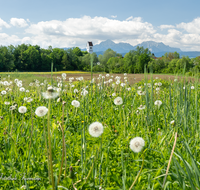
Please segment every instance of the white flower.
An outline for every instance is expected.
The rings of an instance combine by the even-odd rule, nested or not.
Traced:
[[[49,109],[44,106],[39,106],[41,107],[37,107],[35,113],[37,116],[41,117],[47,114],[48,110]]]
[[[120,84],[120,80],[117,80],[116,83],[117,85]]]
[[[23,87],[22,86],[19,90],[22,92],[25,92],[25,88]]]
[[[145,95],[145,90],[144,92],[140,91],[137,91],[138,95]]]
[[[121,85],[123,88],[126,84],[125,83],[121,83]]]
[[[169,123],[172,125],[176,124],[175,123],[175,121],[173,120]]]
[[[158,86],[162,86],[162,83],[160,82],[159,81]]]
[[[8,101],[4,102],[5,105],[9,105],[10,103],[11,102],[6,102]]]
[[[26,101],[29,102],[33,101],[34,100],[30,97],[28,97]]]
[[[88,91],[84,89],[81,93],[81,95],[85,96],[86,95],[88,94]]]
[[[154,79],[158,79],[158,77],[157,77]]]
[[[26,90],[26,93],[30,92],[28,91],[30,90]]]
[[[191,89],[194,89],[196,87],[192,86],[191,85]]]
[[[99,122],[95,122],[91,124],[90,123],[89,130],[89,134],[94,137],[99,137],[103,132],[103,125]]]
[[[130,87],[126,89],[129,91],[132,89]]]
[[[128,75],[126,74],[128,73],[124,73],[124,76]]]
[[[112,95],[113,97],[116,96],[116,93],[113,93]]]
[[[163,103],[159,100],[156,100],[154,103],[155,106],[156,104],[159,108],[162,104]]]
[[[17,82],[20,80],[16,79],[14,81],[15,83],[19,83]]]
[[[59,94],[59,92],[54,92],[54,90],[52,86],[51,86],[47,88],[47,91],[42,93],[43,97],[46,99],[51,99],[56,98]]]
[[[75,107],[80,107],[80,102],[76,100],[73,100],[71,104]]]
[[[27,112],[27,108],[24,106],[22,106],[18,108],[19,113],[26,113]]]
[[[139,137],[137,137],[133,138],[130,142],[130,147],[133,152],[137,153],[141,151],[145,145],[145,140],[144,142],[143,138]]]
[[[156,91],[159,91],[161,89],[158,87],[157,86]]]
[[[22,87],[22,83],[18,82],[17,85],[18,87]]]
[[[123,101],[121,97],[118,97],[114,99],[114,103],[115,105],[119,105],[123,104]]]
[[[153,84],[156,86],[159,84],[157,83]]]
[[[97,62],[97,65],[100,65],[100,62]]]
[[[112,85],[112,88],[116,87],[115,86],[114,82]]]
[[[138,89],[142,89],[142,86],[139,86]]]
[[[144,108],[147,106],[143,105],[145,106],[141,105],[139,105],[141,106],[137,108],[140,110],[146,109]]]
[[[185,86],[182,88],[185,89]]]
[[[1,90],[1,94],[4,95],[7,93],[4,89],[2,92]]]
[[[62,76],[61,74],[62,78],[66,78],[67,74],[66,76],[66,73],[62,73]]]
[[[106,77],[109,77],[111,75],[107,74],[106,73]]]
[[[78,93],[78,89],[74,89],[74,93]]]
[[[9,85],[8,81],[4,81],[4,85],[6,86]]]
[[[17,107],[13,105],[12,107],[11,105],[9,109],[11,110],[15,110],[16,108]]]
[[[174,79],[175,83],[177,80],[178,79]]]

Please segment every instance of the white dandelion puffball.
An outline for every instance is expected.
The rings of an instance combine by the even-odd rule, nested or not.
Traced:
[[[47,88],[47,91],[42,93],[43,97],[46,99],[53,99],[59,96],[59,92],[55,92],[52,86],[51,86]]]
[[[156,100],[154,103],[154,105],[161,106],[162,104],[163,103],[159,100]]]
[[[10,102],[6,102],[8,101],[4,102],[5,105],[10,105]]]
[[[41,117],[47,114],[48,110],[49,109],[44,106],[39,106],[41,107],[37,107],[35,113],[37,116]]]
[[[76,100],[73,100],[71,104],[75,107],[80,107],[80,102]]]
[[[67,74],[66,76],[66,73],[62,73],[62,76],[61,74],[62,78],[66,78]]]
[[[24,106],[20,106],[18,109],[19,113],[26,113],[27,112],[27,108]]]
[[[173,120],[169,123],[172,125],[176,124],[175,123],[175,121]]]
[[[116,93],[113,93],[112,95],[113,97],[116,96]]]
[[[114,99],[114,103],[115,105],[119,105],[123,104],[123,101],[121,97],[118,97]]]
[[[191,89],[194,89],[196,87],[192,86],[191,85]]]
[[[141,151],[145,145],[145,142],[143,138],[140,137],[137,137],[133,138],[130,142],[130,147],[133,152],[137,153]]]
[[[25,88],[23,87],[22,86],[19,90],[22,92],[25,92]]]
[[[6,93],[6,91],[4,90],[0,92],[2,93],[0,94],[5,95]]]
[[[78,93],[78,89],[74,89],[74,93]]]
[[[140,110],[146,109],[145,108],[146,106],[145,105],[141,105],[137,108]]]
[[[103,132],[103,125],[99,122],[95,122],[91,124],[90,123],[89,130],[89,134],[94,137],[99,137]]]

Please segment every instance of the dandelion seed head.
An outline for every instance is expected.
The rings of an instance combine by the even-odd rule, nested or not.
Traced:
[[[89,130],[89,134],[94,137],[99,137],[103,132],[103,125],[99,122],[95,122],[91,124],[90,123]]]
[[[44,106],[39,106],[41,107],[37,107],[35,113],[37,116],[41,117],[47,114],[48,110],[49,109]]]
[[[19,113],[26,113],[27,112],[27,108],[24,106],[20,106],[18,109]]]
[[[118,97],[114,99],[114,103],[115,105],[119,105],[123,104],[123,101],[121,97]]]
[[[141,151],[145,145],[145,142],[143,138],[140,137],[137,137],[133,138],[130,142],[130,147],[133,152],[137,153]]]
[[[75,107],[80,107],[80,102],[76,100],[73,100],[71,104]]]

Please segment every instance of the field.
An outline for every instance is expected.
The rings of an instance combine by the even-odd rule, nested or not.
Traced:
[[[53,189],[84,189],[125,190],[130,189],[143,190],[164,189],[169,190],[173,189],[177,190],[188,189],[196,190],[200,189],[200,164],[198,159],[200,154],[200,127],[199,123],[200,115],[199,102],[200,104],[199,81],[197,77],[191,78],[172,75],[132,74],[93,74],[93,81],[90,73],[55,73],[51,76],[51,73],[1,73],[0,88],[1,99],[0,106],[0,174],[0,189],[4,190],[11,189],[34,189],[38,190]]]

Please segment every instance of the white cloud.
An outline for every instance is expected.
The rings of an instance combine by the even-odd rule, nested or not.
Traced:
[[[21,43],[21,41],[19,37],[15,35],[9,35],[5,33],[0,33],[0,44],[4,46],[12,45],[16,45]]]
[[[10,24],[17,27],[24,27],[28,26],[27,21],[28,21],[30,20],[25,21],[27,20],[25,20],[22,18],[11,18],[10,20]]]
[[[117,18],[117,15],[111,15],[111,18]]]
[[[88,16],[84,16],[80,18],[70,18],[64,21],[53,20],[30,25],[25,31],[30,34],[32,34],[34,39],[39,39],[39,42],[43,40],[51,41],[54,45],[66,46],[75,45],[71,43],[77,40],[77,44],[81,44],[82,42],[87,43],[85,42],[92,39],[94,44],[100,40],[110,39],[113,40],[118,39],[122,39],[126,40],[132,38],[139,38],[142,36],[147,36],[153,34],[155,31],[151,23],[146,22],[142,22],[140,17],[135,18],[131,17],[130,19],[122,21],[110,19],[105,17],[96,17],[92,18]]]
[[[171,25],[160,25],[159,27],[162,31],[164,29],[175,28],[175,26]]]
[[[185,23],[183,22],[177,25],[177,28],[181,28],[188,32],[189,33],[196,34],[200,34],[200,17],[197,18],[192,21],[193,22]]]
[[[6,28],[10,28],[10,25],[5,22],[5,21],[0,18],[0,30],[4,27]]]
[[[187,50],[194,51],[200,51],[200,18],[197,18],[190,22],[186,23],[181,23],[174,26],[172,25],[161,25],[155,28],[151,23],[143,21],[141,17],[130,17],[122,21],[115,19],[103,17],[96,17],[84,16],[80,18],[70,18],[63,21],[55,20],[43,21],[33,24],[28,20],[14,18],[10,19],[10,24],[21,27],[29,26],[26,28],[21,28],[17,29],[13,32],[10,32],[13,28],[9,29],[9,33],[10,34],[20,33],[21,39],[17,36],[4,33],[0,33],[0,45],[8,45],[12,44],[14,45],[23,43],[35,45],[39,45],[43,48],[46,48],[51,45],[53,47],[72,47],[77,46],[84,49],[87,41],[93,41],[93,44],[97,44],[108,39],[112,40],[117,43],[120,42],[124,42],[129,43],[134,46],[145,41],[152,41],[161,42],[172,47],[180,48],[185,51]],[[11,26],[1,19],[0,20],[0,28],[9,28]]]

